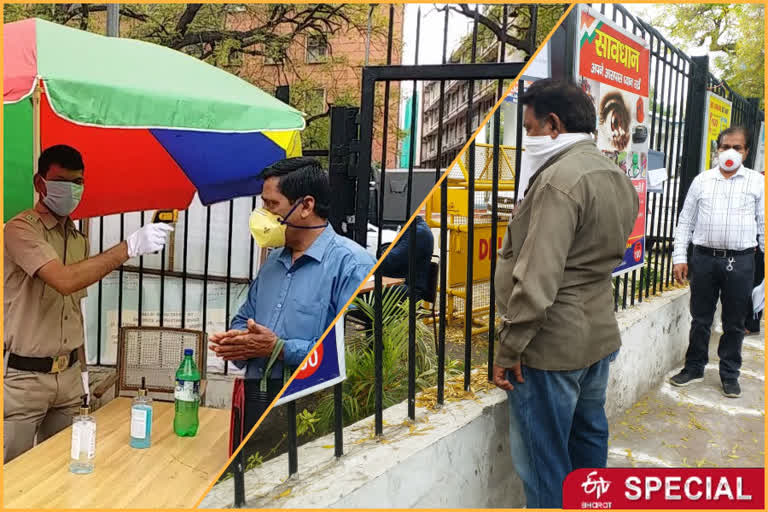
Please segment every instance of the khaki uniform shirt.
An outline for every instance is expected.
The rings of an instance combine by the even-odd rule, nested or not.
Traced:
[[[592,141],[583,141],[568,147],[548,160],[533,176],[525,196],[510,220],[499,256],[495,273],[496,303],[502,317],[495,363],[507,369],[519,362],[526,366],[544,370],[574,370],[588,367],[620,348],[620,335],[614,312],[611,275],[623,256],[628,238],[635,223],[639,206],[638,195],[630,180],[623,172],[600,153]]]
[[[64,296],[36,276],[37,271],[46,264],[57,259],[68,265],[88,258],[88,241],[68,217],[63,226],[41,202],[33,208],[22,212],[9,221],[4,228],[4,350],[17,355],[31,357],[51,357],[67,354],[84,344],[83,319],[80,300],[88,294],[85,288],[68,296]]]

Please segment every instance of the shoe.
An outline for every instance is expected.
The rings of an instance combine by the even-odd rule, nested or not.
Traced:
[[[683,387],[695,382],[699,382],[703,381],[703,374],[695,374],[686,369],[684,369],[676,375],[671,378],[669,382],[674,386]]]
[[[741,391],[740,386],[737,379],[727,379],[722,381],[722,389],[724,396],[731,398],[737,398],[741,396]]]

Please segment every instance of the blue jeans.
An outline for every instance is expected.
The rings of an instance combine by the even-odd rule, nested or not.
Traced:
[[[570,371],[547,371],[522,366],[523,383],[517,383],[510,374],[508,378],[515,390],[508,392],[511,414],[510,435],[513,464],[524,485],[528,508],[562,508],[562,485],[565,478],[571,471],[581,468],[604,468],[607,460],[608,423],[604,408],[610,363],[616,358],[618,350],[587,368]]]

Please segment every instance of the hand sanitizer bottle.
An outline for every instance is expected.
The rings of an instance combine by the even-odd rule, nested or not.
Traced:
[[[83,401],[80,410],[80,414],[74,417],[72,429],[70,472],[77,474],[89,474],[93,472],[94,468],[95,449],[96,439],[96,425],[95,418],[91,416],[87,400],[87,395],[83,395]]]
[[[145,385],[145,379],[143,376],[141,387],[138,391],[138,395],[134,400],[131,409],[130,434],[130,446],[139,449],[149,448],[151,444],[152,414],[153,410],[151,397],[147,396],[147,391]]]

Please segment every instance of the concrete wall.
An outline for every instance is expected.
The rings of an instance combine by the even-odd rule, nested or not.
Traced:
[[[683,362],[688,343],[688,335],[690,324],[689,304],[690,296],[688,288],[681,290],[673,290],[616,314],[622,337],[622,346],[619,356],[612,366],[609,379],[606,410],[609,417],[616,415],[635,403],[640,397],[658,385],[665,374]]]
[[[333,436],[328,436],[299,447],[299,473],[287,479],[287,455],[279,457],[246,474],[247,505],[252,508],[372,508],[523,507],[525,502],[521,484],[512,467],[509,451],[506,394],[495,389],[478,395],[477,399],[450,403],[435,413],[418,408],[416,425],[405,423],[407,408],[404,402],[384,411],[385,426],[383,439],[373,438],[372,418],[345,428],[345,455],[338,460],[333,457]],[[621,327],[623,347],[611,370],[607,408],[610,417],[618,414],[659,383],[663,376],[682,362],[687,343],[689,294],[687,290],[674,290],[616,315]],[[227,508],[233,505],[233,486],[231,479],[214,487],[200,506],[207,508]]]

